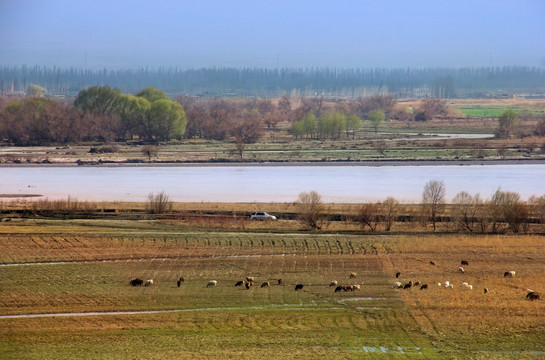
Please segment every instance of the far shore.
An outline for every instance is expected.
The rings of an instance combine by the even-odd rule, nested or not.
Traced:
[[[96,162],[92,161],[86,162],[58,162],[36,163],[0,163],[0,167],[92,167],[237,167],[246,166],[250,167],[267,166],[371,166],[375,167],[382,166],[465,166],[488,165],[520,165],[545,164],[545,159],[486,159],[481,160],[380,160],[358,161],[281,161],[243,162],[230,161],[206,162],[141,162],[136,163],[132,162],[112,162],[108,161]]]

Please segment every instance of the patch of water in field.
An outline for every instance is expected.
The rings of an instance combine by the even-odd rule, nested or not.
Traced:
[[[300,193],[314,190],[320,194],[325,202],[347,203],[369,201],[381,201],[390,195],[405,203],[420,203],[424,185],[431,179],[444,180],[446,187],[446,196],[449,201],[460,191],[466,191],[488,199],[497,189],[518,192],[524,200],[533,195],[539,196],[545,194],[545,164],[527,165],[448,165],[426,166],[233,166],[97,167],[0,167],[0,194],[40,194],[50,199],[66,198],[70,196],[79,200],[100,201],[146,201],[149,193],[166,192],[173,201],[186,202],[294,202]]]

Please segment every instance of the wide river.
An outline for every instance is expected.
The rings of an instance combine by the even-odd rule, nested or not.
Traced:
[[[451,200],[461,190],[488,198],[499,188],[519,193],[524,200],[533,195],[540,196],[545,194],[545,164],[518,165],[373,166],[210,166],[112,167],[101,166],[93,167],[0,167],[0,194],[39,194],[50,199],[66,198],[70,196],[79,200],[108,201],[146,201],[148,194],[165,191],[173,201],[186,202],[288,202],[295,201],[301,192],[317,191],[325,202],[345,203],[383,200],[390,195],[404,203],[419,203],[425,183],[432,179],[443,180],[447,191],[447,200]]]

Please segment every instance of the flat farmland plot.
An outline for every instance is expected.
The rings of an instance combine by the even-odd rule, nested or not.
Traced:
[[[0,353],[3,358],[108,358],[115,359],[222,358],[273,359],[310,358],[469,358],[541,358],[545,353],[545,309],[543,301],[524,301],[526,287],[544,293],[540,281],[545,273],[545,258],[541,250],[542,237],[461,237],[452,235],[412,236],[243,233],[239,232],[139,232],[111,234],[82,233],[34,235],[14,234],[0,236],[0,245],[5,249],[0,257]],[[428,283],[427,291],[415,286],[406,290],[392,289],[395,280]],[[360,290],[335,292],[329,285],[334,279],[341,285],[359,284]],[[136,277],[155,280],[153,286],[129,287],[129,280]],[[256,280],[252,288],[235,287],[235,282],[252,275]],[[456,285],[454,289],[438,288],[437,283],[447,280]],[[461,258],[470,261],[463,274],[458,271]],[[503,271],[516,270],[517,276],[504,280]],[[473,291],[461,289],[463,280],[475,286]],[[181,275],[186,279],[179,288],[175,282]],[[217,280],[217,286],[206,287],[209,280]],[[303,284],[303,290],[295,291],[295,284]],[[487,295],[482,292],[485,286],[491,290]],[[270,287],[259,287],[268,280]]]

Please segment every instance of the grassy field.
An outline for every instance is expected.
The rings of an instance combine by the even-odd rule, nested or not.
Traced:
[[[448,234],[400,233],[392,235],[374,235],[350,231],[342,234],[306,232],[296,228],[280,231],[281,222],[260,225],[261,229],[201,230],[157,221],[93,220],[24,220],[0,223],[0,316],[0,358],[5,359],[180,359],[268,359],[453,358],[537,359],[545,357],[545,302],[524,300],[527,287],[543,294],[545,270],[544,237],[537,235],[492,235],[472,236]],[[430,285],[428,290],[391,288],[398,270],[401,282],[417,281]],[[329,284],[333,279],[343,284],[360,284],[361,290],[335,293]],[[248,290],[233,285],[247,276],[256,276],[256,286]],[[130,287],[128,281],[135,277],[155,280],[150,287]],[[438,288],[437,283],[447,280],[456,285],[454,289]],[[462,259],[469,262],[463,274],[457,270]],[[518,272],[514,278],[503,278],[503,272],[512,270]],[[207,282],[213,279],[218,281],[217,287],[206,288]],[[473,285],[474,290],[462,289],[463,280]],[[179,289],[175,282],[182,275],[185,281]],[[304,284],[303,291],[294,291],[294,284]],[[260,283],[270,281],[271,287],[261,288]],[[348,278],[351,272],[358,273],[355,279]],[[484,286],[491,290],[487,295],[483,293]],[[9,318],[4,315],[24,315]]]
[[[456,108],[465,115],[473,117],[499,117],[503,111],[510,109],[515,111],[519,115],[527,114],[544,116],[545,114],[544,110],[539,108],[516,107],[504,106],[480,106],[476,105],[478,106],[460,107]]]

